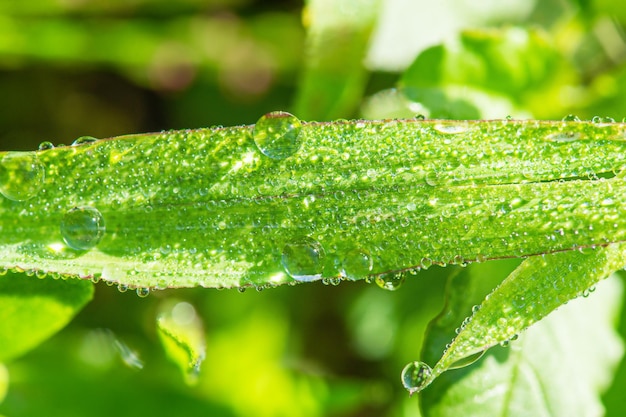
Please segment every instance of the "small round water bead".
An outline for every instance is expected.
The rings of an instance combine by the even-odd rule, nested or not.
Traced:
[[[73,208],[66,213],[61,222],[61,233],[66,244],[70,247],[76,250],[88,250],[96,246],[100,241],[104,235],[106,229],[103,216],[96,208],[87,206]]]
[[[299,136],[302,124],[298,118],[286,112],[279,111],[275,111],[262,116],[255,125],[252,136],[255,143],[260,152],[272,159],[280,160],[288,157],[296,153],[300,147],[300,140]]]

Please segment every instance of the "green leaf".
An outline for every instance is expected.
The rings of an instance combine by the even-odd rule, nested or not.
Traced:
[[[9,385],[9,374],[7,369],[5,365],[4,364],[0,364],[0,403],[3,401],[7,393]]]
[[[418,391],[422,389],[445,371],[499,343],[504,343],[517,337],[522,331],[543,318],[560,306],[577,297],[616,270],[623,267],[626,257],[626,244],[616,244],[584,253],[573,251],[553,254],[527,259],[514,271],[490,294],[485,299],[470,318],[463,323],[457,336],[434,367],[426,376],[413,387],[406,387],[413,391]]]
[[[103,279],[134,287],[222,287],[269,286],[322,279],[362,279],[431,266],[566,251],[626,240],[626,217],[621,214],[626,202],[626,185],[619,174],[626,163],[625,125],[611,123],[512,121],[360,121],[329,123],[303,123],[281,112],[262,119],[255,130],[250,126],[129,136],[34,152],[0,154],[0,191],[11,197],[0,200],[0,266]]]
[[[469,367],[444,374],[420,395],[424,415],[430,417],[459,416],[479,416],[483,417],[509,415],[522,416],[580,416],[603,415],[603,408],[598,395],[609,385],[614,370],[623,353],[623,344],[613,329],[621,303],[622,285],[617,279],[610,279],[599,284],[597,290],[587,299],[575,300],[535,325],[510,344],[508,348],[497,347],[489,351],[480,361]]]
[[[7,361],[25,353],[39,344],[63,328],[74,316],[93,297],[93,284],[88,281],[80,280],[58,281],[50,279],[39,279],[21,274],[10,273],[0,278],[0,341],[0,361]]]
[[[200,367],[205,357],[206,350],[204,329],[201,321],[192,305],[186,302],[174,300],[168,300],[162,307],[157,319],[157,329],[160,340],[168,356],[180,369],[188,384],[193,384],[197,382],[197,377],[200,371]]]
[[[455,338],[462,324],[482,302],[487,294],[493,291],[514,268],[521,263],[516,259],[506,259],[490,262],[472,264],[449,277],[446,284],[445,305],[441,312],[429,324],[426,334],[426,340],[423,346],[421,360],[427,363],[436,363],[440,358],[447,345]]]
[[[362,64],[368,48],[371,34],[378,15],[381,0],[309,0],[304,13],[304,21],[307,26],[307,45],[305,66],[294,107],[295,112],[303,118],[319,120],[330,120],[353,115],[361,99],[367,80],[367,73]]]
[[[575,80],[574,72],[556,47],[552,46],[542,31],[517,28],[494,30],[468,30],[461,33],[459,38],[445,44],[434,46],[422,52],[404,73],[399,86],[410,100],[420,103],[428,109],[428,114],[434,118],[470,118],[493,117],[499,106],[489,106],[488,102],[499,103],[509,101],[510,105],[498,111],[505,112],[507,107],[518,113],[517,107],[527,109],[542,117],[562,113],[563,106],[558,98],[558,89]],[[495,117],[503,117],[496,113]]]

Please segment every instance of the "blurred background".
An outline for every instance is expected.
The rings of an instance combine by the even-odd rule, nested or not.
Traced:
[[[43,140],[65,145],[84,135],[102,138],[131,133],[254,123],[264,112],[288,110],[305,120],[368,117],[496,118],[525,117],[560,119],[571,112],[586,120],[598,116],[621,120],[626,114],[626,9],[616,0],[532,0],[480,1],[365,0],[311,1],[308,7],[301,1],[205,0],[0,0],[0,150],[34,150]],[[30,353],[8,365],[11,385],[0,411],[5,416],[346,416],[419,415],[417,400],[408,398],[399,381],[403,364],[418,357],[425,326],[442,308],[446,277],[456,273],[455,267],[436,267],[407,278],[403,286],[393,293],[365,283],[344,283],[335,288],[319,283],[261,291],[173,290],[154,292],[144,299],[98,282],[95,299],[66,329]],[[172,299],[190,304],[206,330],[206,357],[194,385],[168,360],[159,342],[154,322],[163,304]],[[504,278],[517,261],[506,261],[491,268]],[[614,388],[607,401],[619,402],[619,388]]]

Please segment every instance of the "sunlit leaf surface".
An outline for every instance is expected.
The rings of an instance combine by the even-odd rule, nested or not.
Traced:
[[[100,141],[82,138],[76,145],[24,153],[2,153],[0,165],[1,216],[0,249],[3,267],[88,277],[92,276],[134,287],[218,287],[267,286],[324,279],[361,279],[379,276],[442,264],[523,256],[585,248],[621,241],[626,237],[625,186],[620,174],[626,160],[625,128],[623,124],[590,122],[486,121],[360,121],[329,123],[303,123],[286,113],[272,113],[253,126],[135,135]]]

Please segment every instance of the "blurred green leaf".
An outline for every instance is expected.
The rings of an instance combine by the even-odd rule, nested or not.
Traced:
[[[0,278],[0,341],[0,361],[7,361],[25,353],[47,339],[65,326],[84,305],[93,297],[93,285],[90,281],[80,280],[58,281],[47,279],[42,280],[20,274],[9,273]]]
[[[0,404],[3,401],[7,393],[9,385],[9,376],[8,371],[5,365],[4,364],[0,364]]]
[[[500,30],[465,30],[456,40],[429,48],[421,53],[403,75],[399,86],[409,100],[421,103],[430,110],[429,116],[435,118],[478,118],[494,112],[488,108],[483,111],[484,103],[472,97],[488,94],[500,99],[507,98],[515,108],[531,110],[538,118],[547,114],[558,115],[564,104],[560,102],[559,89],[576,81],[575,72],[556,48],[552,45],[548,36],[542,31],[514,27]],[[462,92],[467,87],[467,94]]]
[[[301,78],[294,106],[294,113],[307,120],[330,120],[353,116],[361,100],[368,74],[362,64],[369,44],[370,36],[378,15],[380,0],[309,0],[304,13],[304,21],[308,28],[304,72]]]
[[[463,369],[451,371],[443,375],[420,395],[425,417],[478,416],[484,417],[508,415],[521,416],[581,416],[602,415],[603,409],[598,394],[605,390],[612,378],[612,373],[623,352],[623,345],[613,328],[621,304],[622,286],[618,280],[610,279],[599,284],[597,290],[587,299],[575,300],[535,325],[509,344],[509,348],[494,348],[475,364]]]
[[[157,331],[162,344],[168,356],[179,368],[188,384],[195,384],[206,353],[204,328],[193,306],[187,302],[170,299],[162,307],[157,319]]]

